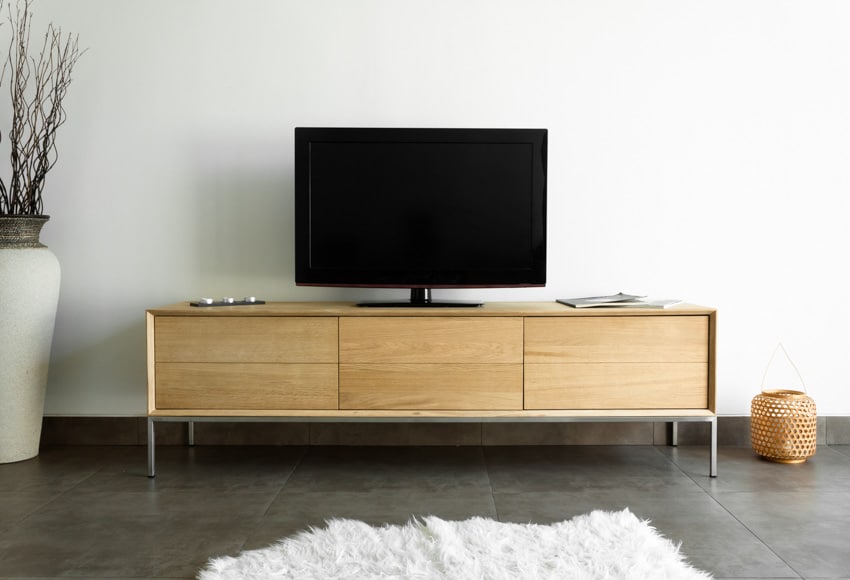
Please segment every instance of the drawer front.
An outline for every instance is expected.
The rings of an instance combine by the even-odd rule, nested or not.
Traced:
[[[340,408],[352,410],[518,410],[522,409],[523,368],[520,364],[340,364]]]
[[[565,409],[708,409],[708,363],[591,363],[535,364],[525,365],[525,408],[530,410]]]
[[[156,363],[156,409],[272,410],[299,409],[338,409],[337,364],[317,364],[231,363],[223,364],[201,363]]]
[[[525,363],[642,362],[681,362],[708,363],[709,316],[650,316],[543,318],[527,318],[525,322]]]
[[[338,319],[334,317],[242,317],[192,316],[180,317],[158,316],[155,320],[155,362],[192,362],[311,363],[336,363],[338,359]]]
[[[644,316],[602,316],[552,319],[540,318],[526,318],[525,369],[525,408],[531,410],[558,409],[709,409],[709,316],[650,315]]]
[[[523,356],[523,320],[518,317],[475,318],[471,317],[390,317],[376,318],[340,318],[340,363],[512,363],[521,364]]]

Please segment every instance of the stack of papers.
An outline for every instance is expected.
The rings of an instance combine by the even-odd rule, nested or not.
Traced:
[[[645,296],[631,295],[629,294],[619,293],[614,295],[564,299],[558,299],[557,302],[576,308],[607,307],[653,308],[666,308],[682,301],[678,299],[650,299]]]

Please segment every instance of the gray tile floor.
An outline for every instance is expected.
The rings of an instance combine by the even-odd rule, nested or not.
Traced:
[[[148,479],[143,447],[50,447],[34,460],[0,466],[0,578],[192,578],[210,557],[261,547],[332,517],[352,517],[374,524],[406,522],[411,515],[433,514],[450,520],[484,515],[504,521],[549,523],[597,509],[628,509],[652,522],[666,537],[682,543],[682,550],[692,564],[721,578],[850,578],[850,446],[824,446],[804,465],[780,465],[757,458],[748,447],[720,447],[718,479],[708,478],[708,449],[704,447],[601,446],[539,447],[158,447],[157,478]]]

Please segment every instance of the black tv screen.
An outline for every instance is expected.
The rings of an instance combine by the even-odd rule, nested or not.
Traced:
[[[359,287],[395,287],[412,289],[544,286],[546,277],[546,129],[401,129],[379,128],[295,128],[295,170],[296,284]],[[429,293],[413,292],[412,296],[429,303]]]

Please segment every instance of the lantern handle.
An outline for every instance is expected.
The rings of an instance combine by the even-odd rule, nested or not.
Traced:
[[[807,395],[807,388],[801,374],[781,342],[779,342],[775,348],[770,358],[766,367],[762,378],[760,391],[764,391],[764,384],[769,369],[779,349],[781,349],[797,375],[803,388],[803,390]]]

